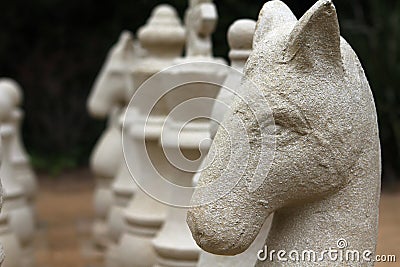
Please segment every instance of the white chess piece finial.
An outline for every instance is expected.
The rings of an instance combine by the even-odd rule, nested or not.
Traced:
[[[212,57],[212,43],[211,36],[215,29],[217,22],[218,16],[217,11],[215,6],[211,0],[189,0],[189,8],[186,12],[185,17],[185,24],[187,33],[186,56],[192,57],[196,56],[207,57]]]
[[[156,263],[156,256],[151,242],[165,220],[165,206],[151,198],[141,190],[137,190],[134,197],[129,204],[125,212],[126,230],[121,237],[117,251],[120,266],[127,267],[149,267]],[[168,5],[160,5],[155,8],[146,25],[139,29],[138,36],[141,45],[147,52],[146,57],[135,67],[134,74],[136,89],[151,76],[173,64],[173,60],[181,55],[185,39],[185,32],[174,8]],[[161,133],[161,129],[166,116],[165,105],[162,101],[156,105],[154,110],[148,118],[143,107],[147,104],[148,98],[144,98],[140,105],[131,108],[135,111],[134,120],[126,126],[133,143],[131,147],[124,146],[124,150],[135,150],[135,146],[145,141],[147,149],[152,152],[150,155],[138,154],[133,158],[126,157],[128,161],[134,161],[133,165],[138,167],[139,175],[144,179],[150,178],[151,173],[146,170],[147,155],[151,157],[151,161],[157,166],[163,166],[165,160],[158,144],[158,140]],[[143,128],[137,130],[137,121],[146,120],[146,136],[141,135]],[[163,84],[158,83],[149,94],[158,93],[163,89]]]

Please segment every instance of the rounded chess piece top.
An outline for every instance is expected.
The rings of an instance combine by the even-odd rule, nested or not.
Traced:
[[[23,95],[21,86],[14,80],[10,78],[0,78],[0,87],[3,89],[1,89],[12,97],[13,104],[17,106],[21,105],[23,100]]]
[[[0,121],[2,121],[8,119],[11,115],[12,110],[17,106],[21,105],[22,101],[22,90],[18,83],[15,81],[11,79],[7,78],[1,78],[0,81]]]
[[[159,56],[161,55],[180,54],[183,48],[185,41],[185,31],[180,21],[176,11],[171,5],[163,4],[156,7],[153,11],[146,25],[145,25],[138,30],[138,36],[141,46],[151,53],[155,53]]]
[[[229,28],[227,36],[228,40],[228,43],[232,51],[233,50],[251,50],[252,48],[253,38],[256,26],[256,22],[254,20],[246,19],[241,19],[236,21],[229,27]]]

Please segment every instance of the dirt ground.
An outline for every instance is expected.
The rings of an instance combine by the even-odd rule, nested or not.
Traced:
[[[92,201],[94,186],[94,181],[91,174],[88,170],[81,170],[63,174],[58,177],[50,177],[41,175],[39,178],[40,184],[40,191],[37,201],[37,210],[39,221],[39,230],[36,237],[36,252],[38,267],[96,267],[101,266],[100,262],[94,258],[90,251],[90,223],[93,217]],[[380,263],[375,265],[379,267],[389,267],[400,266],[400,191],[396,192],[382,194],[380,206],[380,219],[379,236],[377,253],[383,255],[397,255],[397,263]]]

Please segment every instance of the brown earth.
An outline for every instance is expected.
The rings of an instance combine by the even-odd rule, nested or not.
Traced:
[[[94,267],[101,266],[99,260],[92,256],[90,242],[90,223],[93,217],[92,200],[94,185],[94,181],[91,174],[88,170],[81,170],[66,173],[57,177],[51,177],[44,175],[40,175],[40,190],[37,201],[37,208],[39,220],[39,229],[36,240],[37,254],[38,267]],[[396,193],[386,193],[382,194],[380,206],[380,222],[378,246],[377,253],[383,255],[397,255],[397,263],[380,263],[375,265],[379,267],[389,267],[400,266],[400,190]]]

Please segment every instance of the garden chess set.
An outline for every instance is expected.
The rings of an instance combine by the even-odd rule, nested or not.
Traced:
[[[109,51],[87,99],[87,110],[93,119],[108,120],[94,147],[89,161],[91,174],[94,178],[95,187],[86,186],[84,192],[76,190],[77,199],[62,200],[66,210],[79,205],[80,219],[65,218],[51,222],[66,236],[75,231],[80,237],[68,242],[79,243],[80,251],[71,252],[71,257],[81,252],[87,267],[205,267],[300,266],[375,266],[381,179],[381,151],[375,102],[362,66],[355,52],[341,35],[337,12],[332,0],[319,0],[298,19],[288,5],[278,0],[267,1],[260,11],[258,19],[242,18],[233,22],[225,34],[230,51],[225,58],[215,57],[212,37],[218,25],[217,5],[210,0],[189,0],[183,20],[172,5],[162,4],[154,7],[145,24],[134,31],[123,30]],[[21,138],[21,125],[24,115],[22,104],[23,94],[20,85],[12,79],[2,78],[0,82],[0,116],[2,207],[0,218],[1,267],[51,267],[36,261],[37,245],[43,250],[48,245],[49,225],[41,225],[40,214],[51,214],[50,202],[46,212],[37,213],[38,182]],[[74,227],[62,223],[73,220]],[[69,193],[74,194],[75,186],[70,186]]]

